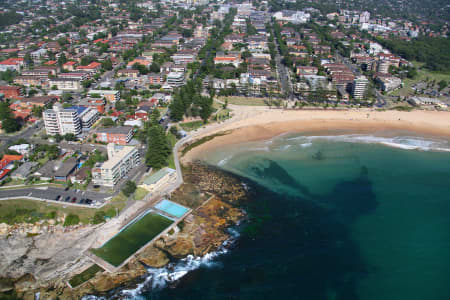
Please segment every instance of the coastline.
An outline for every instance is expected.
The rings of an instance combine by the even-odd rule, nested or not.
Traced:
[[[450,112],[430,111],[414,111],[410,112],[394,111],[359,110],[339,111],[324,110],[310,111],[289,111],[264,109],[256,112],[253,116],[248,116],[241,120],[234,120],[217,129],[213,128],[200,131],[192,137],[193,141],[221,132],[229,131],[228,134],[217,136],[211,140],[197,146],[187,152],[181,159],[182,164],[187,164],[200,158],[204,152],[212,151],[226,145],[262,140],[271,138],[286,133],[318,132],[320,134],[367,133],[373,133],[391,131],[405,131],[428,135],[435,137],[450,137]]]
[[[69,286],[68,282],[74,276],[87,269],[93,263],[87,257],[83,257],[78,265],[71,260],[66,262],[67,273],[57,272],[57,268],[54,264],[47,267],[48,278],[44,279],[35,275],[37,271],[29,267],[21,269],[17,268],[15,273],[0,277],[0,297],[5,296],[24,299],[34,299],[37,293],[44,299],[54,299],[59,297],[66,299],[80,299],[87,295],[105,296],[116,288],[117,296],[122,297],[128,288],[134,289],[149,288],[155,284],[161,284],[160,272],[166,272],[167,277],[163,280],[168,284],[176,281],[180,278],[172,274],[173,268],[192,268],[191,263],[199,266],[220,253],[225,253],[233,238],[228,228],[237,225],[246,215],[244,210],[239,206],[239,202],[246,198],[246,191],[239,180],[221,171],[202,164],[191,164],[185,171],[185,183],[173,193],[172,200],[178,203],[192,207],[193,211],[188,215],[172,230],[158,238],[153,244],[144,248],[142,252],[134,254],[126,264],[113,272],[99,272],[93,277],[74,287]],[[39,253],[40,249],[44,249],[48,239],[63,238],[50,233],[30,236],[19,234],[12,234],[0,235],[0,245],[6,254],[10,254],[25,241],[34,245],[33,250]],[[89,231],[89,228],[82,227],[73,229],[74,233],[81,230]],[[36,265],[41,258],[34,259],[35,254],[29,258]],[[14,263],[8,263],[9,268],[15,267]],[[149,285],[142,284],[143,277]],[[23,248],[29,248],[27,243]],[[40,239],[45,239],[45,244]]]

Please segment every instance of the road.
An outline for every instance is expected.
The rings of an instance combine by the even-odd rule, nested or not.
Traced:
[[[91,89],[96,89],[99,87],[100,83],[111,80],[114,77],[115,71],[123,67],[124,65],[124,63],[122,62],[118,64],[112,69],[113,70],[107,71],[100,77],[98,81],[91,86]]]
[[[28,141],[33,135],[35,133],[42,129],[43,125],[43,121],[41,121],[37,123],[37,124],[29,126],[27,128],[20,132],[16,134],[12,135],[0,135],[0,141],[2,141],[2,143],[0,146],[0,152],[4,152],[5,151],[7,146],[12,142],[20,139],[24,139]]]
[[[282,63],[282,58],[280,54],[279,45],[277,40],[275,37],[274,41],[276,46],[277,52],[275,59],[276,63],[277,72],[279,81],[281,82],[282,94],[287,95],[287,99],[292,100],[294,100],[294,95],[291,81],[288,68]]]
[[[32,188],[27,187],[22,189],[16,189],[0,190],[0,198],[10,198],[31,197],[38,198],[46,200],[55,200],[58,195],[62,196],[64,200],[67,196],[71,199],[75,197],[79,200],[85,198],[95,201],[100,205],[107,201],[111,196],[110,194],[106,194],[88,191],[75,190],[71,189],[67,191],[61,188],[52,187],[48,187]],[[63,200],[59,202],[64,203]]]

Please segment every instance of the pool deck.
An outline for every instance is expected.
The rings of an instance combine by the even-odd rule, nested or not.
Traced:
[[[153,206],[150,209],[159,214],[174,221],[173,223],[151,240],[143,246],[137,250],[134,254],[132,254],[124,261],[117,267],[113,265],[101,258],[96,255],[89,250],[86,251],[85,254],[89,258],[95,263],[101,267],[106,271],[111,273],[116,272],[119,270],[138,254],[153,243],[153,242],[157,240],[167,233],[177,225],[187,216],[193,211],[189,207],[185,214],[178,218],[158,209]],[[131,220],[121,228],[121,230],[127,226],[136,219],[134,218]]]

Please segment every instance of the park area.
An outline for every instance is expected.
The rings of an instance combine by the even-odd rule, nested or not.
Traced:
[[[174,222],[174,221],[161,215],[157,214],[150,210],[142,216],[137,218],[131,222],[112,238],[99,248],[91,250],[96,255],[112,265],[119,266],[128,258],[162,232]]]
[[[246,97],[234,96],[224,97],[222,96],[217,98],[219,101],[224,103],[226,99],[229,105],[230,104],[235,105],[254,106],[267,106],[267,102],[268,98],[260,98]]]

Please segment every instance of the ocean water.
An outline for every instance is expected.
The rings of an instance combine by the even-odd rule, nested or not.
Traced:
[[[423,138],[405,132],[387,135],[285,135],[264,141],[228,146],[206,154],[205,161],[239,177],[250,189],[251,199],[244,204],[250,218],[233,231],[233,238],[218,251],[202,258],[190,257],[163,269],[149,270],[150,274],[137,288],[121,291],[117,295],[131,299],[358,299],[366,300],[379,299],[389,300],[400,299],[450,299],[450,144],[446,139]]]

